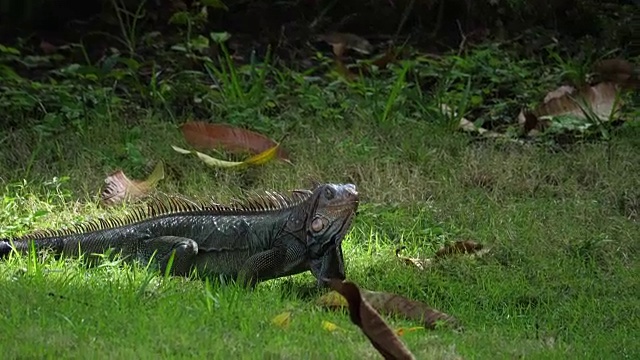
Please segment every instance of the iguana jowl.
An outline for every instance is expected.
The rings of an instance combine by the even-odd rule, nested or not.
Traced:
[[[321,285],[328,278],[345,278],[344,261],[341,246],[342,240],[350,228],[358,205],[358,195],[354,184],[323,184],[312,190],[297,190],[288,195],[272,193],[251,198],[235,205],[197,204],[173,198],[153,202],[146,208],[123,219],[94,221],[68,230],[45,231],[13,239],[0,240],[0,259],[14,250],[20,253],[28,252],[33,242],[36,250],[48,249],[59,255],[74,257],[81,254],[88,258],[112,250],[127,259],[147,263],[152,259],[164,272],[174,252],[171,270],[174,275],[187,275],[195,268],[200,275],[215,275],[236,279],[251,284],[266,280],[299,273],[310,270]]]

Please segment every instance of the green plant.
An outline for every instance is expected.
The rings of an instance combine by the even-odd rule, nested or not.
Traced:
[[[109,0],[112,6],[116,15],[121,34],[120,38],[114,36],[113,38],[115,38],[125,46],[129,57],[133,57],[136,56],[136,52],[138,41],[139,22],[145,18],[146,14],[144,8],[147,0],[139,0],[137,7],[134,12],[128,11],[125,0]]]
[[[406,79],[407,72],[411,69],[411,65],[408,61],[402,64],[401,71],[396,75],[396,79],[390,92],[383,111],[380,121],[383,123],[387,122],[390,114],[393,109],[394,105],[399,98],[403,89],[407,86]]]

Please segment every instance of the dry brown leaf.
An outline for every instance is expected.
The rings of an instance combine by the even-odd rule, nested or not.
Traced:
[[[459,327],[458,321],[453,317],[430,307],[422,302],[412,300],[396,294],[372,291],[361,289],[361,296],[368,301],[371,306],[381,313],[396,315],[420,322],[427,328],[434,329],[438,323]]]
[[[39,45],[40,49],[42,50],[45,55],[50,55],[56,52],[57,51],[57,47],[54,45],[42,39]]]
[[[400,328],[396,329],[396,334],[399,336],[403,336],[405,333],[412,332],[420,330],[424,330],[424,327],[418,326],[420,327]]]
[[[483,245],[474,241],[470,240],[465,240],[463,241],[457,241],[451,244],[449,244],[443,247],[436,252],[435,257],[439,258],[456,254],[472,254],[477,253],[483,249]]]
[[[534,110],[530,112],[522,110],[518,117],[519,122],[526,134],[533,130],[541,130],[549,125],[548,117],[568,115],[581,119],[588,119],[588,117],[595,116],[602,122],[607,122],[611,120],[620,108],[622,104],[618,97],[619,88],[614,82],[603,82],[593,86],[586,86],[579,89],[575,89],[567,86],[561,87],[549,93],[545,98],[545,102]]]
[[[335,59],[336,71],[344,78],[348,81],[354,81],[358,76],[354,73],[349,70],[343,62],[339,59]]]
[[[349,308],[350,319],[355,325],[359,326],[372,344],[385,359],[416,359],[413,355],[395,333],[367,301],[361,295],[360,289],[353,283],[336,279],[329,279],[328,282],[330,287],[344,296],[347,300]]]
[[[335,56],[340,58],[343,54],[345,49],[351,49],[363,54],[369,54],[373,51],[373,47],[369,41],[357,35],[350,33],[346,33],[332,32],[334,33],[323,34],[318,36],[318,40],[324,41],[332,46]]]
[[[523,110],[520,115],[524,117],[523,129],[525,134],[531,134],[532,131],[540,132],[545,130],[550,125],[550,121],[546,119],[540,119],[536,116],[530,111],[525,111]]]
[[[391,48],[389,48],[385,53],[384,55],[372,61],[371,64],[379,68],[379,69],[383,69],[387,67],[388,64],[393,63],[396,61],[397,54],[395,49]]]
[[[413,258],[402,256],[400,255],[401,251],[405,249],[407,247],[403,246],[395,250],[396,257],[398,258],[407,264],[410,265],[414,266],[421,270],[425,270],[428,267],[433,263],[431,259],[425,259]]]
[[[185,139],[191,146],[201,149],[209,149],[222,148],[227,151],[234,153],[241,153],[248,152],[254,154],[262,153],[278,145],[276,142],[259,133],[225,124],[214,124],[196,121],[186,123],[181,126],[181,130]],[[280,160],[290,161],[288,153],[281,146],[277,150],[276,155]]]
[[[485,254],[490,250],[485,248],[482,244],[469,240],[464,241],[458,241],[440,248],[436,253],[434,259],[427,258],[425,259],[405,257],[400,255],[400,253],[405,247],[403,247],[396,249],[396,257],[409,265],[414,266],[421,270],[425,270],[434,264],[435,261],[444,257],[455,254],[465,254],[470,255],[473,257],[478,257]]]
[[[567,85],[563,85],[545,95],[543,102],[546,103],[554,99],[559,98],[566,95],[570,95],[574,93],[576,89],[574,87]]]
[[[427,328],[434,329],[438,321],[455,327],[459,326],[457,320],[449,315],[432,308],[421,302],[415,301],[399,295],[385,292],[377,292],[364,289],[360,289],[361,296],[378,312],[400,316],[410,320],[418,321]],[[318,305],[332,309],[339,309],[348,306],[347,300],[339,293],[335,291],[331,291],[317,299]]]
[[[488,137],[505,137],[505,135],[492,131],[490,131],[484,128],[476,126],[473,122],[461,116],[459,123],[458,128],[465,132],[476,133]],[[457,117],[457,113],[450,108],[447,104],[441,104],[440,108],[442,113],[447,116],[453,118]]]
[[[160,161],[146,180],[142,181],[132,180],[127,177],[122,170],[115,171],[104,180],[106,184],[101,194],[101,199],[104,204],[110,206],[121,202],[125,200],[134,200],[143,197],[149,193],[164,176],[164,166],[162,161]]]

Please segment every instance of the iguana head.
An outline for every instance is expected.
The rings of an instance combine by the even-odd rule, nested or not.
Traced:
[[[345,279],[344,263],[341,246],[342,240],[349,230],[357,209],[359,200],[355,185],[351,184],[322,184],[315,189],[311,197],[312,209],[308,214],[306,224],[306,239],[311,271],[318,280],[319,286],[324,284],[323,279],[336,278]]]

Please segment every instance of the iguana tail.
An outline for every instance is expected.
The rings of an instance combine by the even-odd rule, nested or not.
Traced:
[[[6,257],[14,250],[20,253],[27,253],[32,247],[36,250],[42,250],[46,249],[51,251],[55,254],[61,254],[64,247],[64,238],[60,237],[43,237],[45,238],[31,239],[18,238],[10,240],[8,239],[0,239],[0,260]]]
[[[0,259],[7,257],[12,250],[12,248],[8,240],[4,239],[0,239]]]

